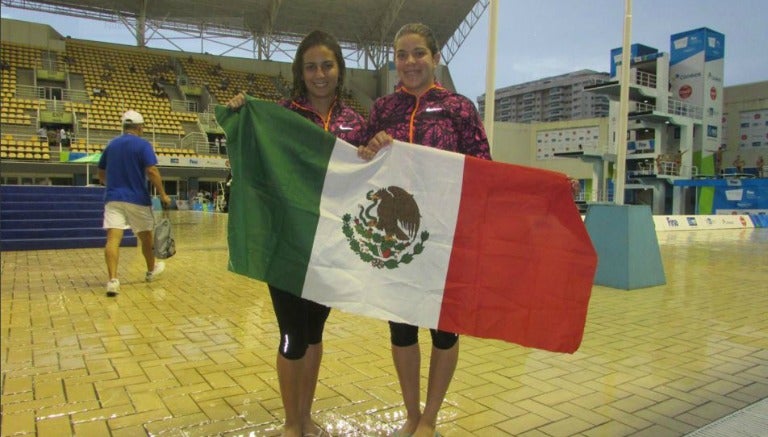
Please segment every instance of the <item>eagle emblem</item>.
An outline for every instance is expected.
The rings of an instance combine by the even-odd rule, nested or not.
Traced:
[[[421,224],[421,216],[418,205],[413,196],[401,187],[391,186],[377,190],[371,190],[366,195],[367,204],[358,204],[359,211],[355,217],[348,213],[342,217],[342,230],[349,243],[351,249],[365,262],[376,268],[395,269],[402,263],[409,263],[424,250],[424,243],[429,239],[429,233],[423,230],[419,232]]]

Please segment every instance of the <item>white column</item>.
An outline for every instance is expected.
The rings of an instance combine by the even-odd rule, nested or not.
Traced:
[[[632,14],[631,12],[632,4],[631,0],[625,0],[625,14],[620,77],[620,102],[616,133],[617,137],[617,157],[614,190],[614,203],[618,205],[624,205],[624,195],[626,172],[626,161],[628,110],[630,71],[631,58],[630,53],[631,28]]]
[[[491,150],[493,154],[494,114],[495,116],[495,70],[497,31],[498,0],[490,0],[489,27],[489,31],[487,55],[486,78],[485,104],[484,125]]]

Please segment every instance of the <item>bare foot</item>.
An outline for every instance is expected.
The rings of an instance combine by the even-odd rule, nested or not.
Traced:
[[[297,426],[293,426],[285,427],[284,425],[283,431],[281,435],[281,437],[298,437],[302,436],[301,429]]]
[[[410,435],[413,437],[435,437],[437,434],[434,426],[430,426],[422,423],[420,423],[416,430]]]
[[[329,435],[325,429],[316,423],[311,420],[308,425],[302,427],[302,437],[321,437]]]
[[[396,431],[392,435],[392,437],[411,437],[416,430],[418,425],[418,420],[406,420],[406,422]]]

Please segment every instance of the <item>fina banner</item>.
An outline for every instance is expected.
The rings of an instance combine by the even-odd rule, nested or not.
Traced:
[[[226,168],[226,158],[214,157],[207,157],[203,158],[197,157],[183,157],[157,156],[158,165],[163,166],[195,167],[208,168]]]
[[[755,227],[752,220],[743,211],[739,211],[738,215],[727,215],[723,214],[713,215],[663,215],[653,216],[656,231],[706,230],[729,229],[743,229]]]

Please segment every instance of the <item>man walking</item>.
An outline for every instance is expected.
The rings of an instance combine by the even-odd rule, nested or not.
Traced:
[[[117,274],[120,244],[125,229],[131,228],[139,240],[147,269],[145,280],[149,283],[164,271],[165,265],[163,261],[156,260],[153,251],[153,235],[154,219],[150,194],[147,185],[148,179],[159,194],[161,202],[165,207],[170,206],[170,199],[164,189],[161,176],[157,166],[157,158],[150,143],[142,138],[144,122],[142,114],[129,109],[121,118],[123,134],[111,140],[103,152],[98,165],[98,173],[101,183],[106,185],[105,200],[104,227],[107,231],[107,240],[105,248],[105,259],[109,275],[109,280],[106,287],[108,296],[113,297],[119,294],[120,284]]]

